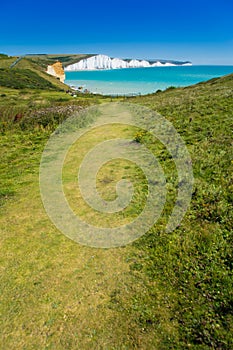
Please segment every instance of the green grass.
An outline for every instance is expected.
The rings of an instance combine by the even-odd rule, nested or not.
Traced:
[[[41,202],[39,190],[38,177],[39,164],[42,150],[54,126],[52,122],[47,128],[21,131],[19,126],[14,124],[2,134],[1,143],[2,156],[1,179],[2,196],[1,223],[1,237],[3,245],[1,265],[4,270],[1,281],[2,293],[1,312],[3,316],[2,321],[2,347],[14,349],[32,349],[36,348],[45,349],[68,349],[77,348],[88,349],[97,346],[101,348],[121,347],[123,341],[126,347],[131,345],[131,339],[122,326],[125,322],[125,316],[112,309],[110,299],[117,288],[125,289],[130,282],[130,276],[126,260],[131,247],[108,250],[100,250],[82,247],[69,240],[57,231],[47,217]]]
[[[55,63],[57,60],[63,63],[63,67],[67,67],[66,66],[77,62],[81,60],[92,56],[91,54],[45,54],[43,55],[27,55],[26,57],[27,59],[40,65],[45,68],[47,65]]]
[[[180,227],[169,235],[165,233],[163,220],[146,236],[135,244],[140,252],[135,255],[138,263],[132,269],[147,275],[150,281],[142,297],[136,297],[132,307],[132,314],[137,313],[139,325],[153,338],[152,334],[159,333],[159,337],[155,335],[152,343],[155,348],[163,349],[174,348],[182,349],[186,348],[197,349],[229,349],[233,347],[232,328],[233,321],[232,286],[232,249],[233,203],[232,190],[233,154],[232,150],[233,104],[233,75],[183,89],[177,89],[149,96],[132,99],[131,102],[141,103],[159,112],[171,121],[185,141],[191,155],[195,179],[195,183],[191,205]],[[144,135],[137,135],[138,141],[148,143],[152,146],[152,141]],[[164,324],[163,315],[159,315],[160,309],[167,309],[168,317]],[[169,159],[163,159],[158,152],[158,157],[168,164]],[[162,295],[162,301],[157,295]],[[142,258],[138,259],[141,254]]]
[[[164,230],[174,203],[177,179],[175,167],[167,151],[149,135],[132,128],[107,127],[88,133],[78,146],[79,154],[74,146],[65,163],[64,190],[74,210],[96,222],[109,221],[107,217],[94,216],[85,205],[76,189],[74,159],[79,163],[83,155],[98,142],[109,138],[133,135],[137,142],[145,143],[158,158],[166,174],[169,194],[164,212],[157,224],[144,236],[133,244],[115,249],[97,249],[81,246],[63,236],[49,220],[41,203],[38,180],[40,158],[44,147],[52,131],[67,115],[59,115],[48,108],[73,104],[83,107],[111,100],[90,95],[74,98],[60,91],[0,88],[1,164],[0,175],[1,183],[0,187],[1,266],[2,272],[1,277],[2,349],[67,349],[159,349],[220,349],[229,350],[233,347],[232,338],[232,199],[232,181],[233,159],[232,149],[233,75],[186,88],[169,90],[151,95],[127,99],[128,102],[142,104],[160,113],[171,121],[186,143],[192,159],[195,181],[191,205],[181,225],[168,235]],[[107,201],[115,198],[115,183],[119,178],[130,176],[136,183],[135,203],[126,214],[133,217],[143,202],[145,188],[144,177],[137,169],[126,162],[107,163],[97,176],[97,188]],[[20,122],[13,122],[14,114],[25,113]],[[115,216],[113,222],[121,222],[129,217]],[[80,125],[91,125],[92,120],[84,120]],[[45,111],[40,115],[36,116],[36,111]],[[151,119],[150,124],[157,122]]]
[[[27,57],[23,57],[13,66],[11,65],[17,61],[18,57],[3,57],[0,61],[0,70],[1,68],[0,77],[0,86],[13,88],[18,89],[26,88],[33,89],[39,89],[37,88],[48,90],[48,89],[63,90],[63,91],[69,89],[67,85],[60,82],[60,80],[46,73],[47,65],[55,62],[45,61],[43,64],[41,61],[33,60]]]
[[[48,81],[39,76],[38,74],[30,70],[24,69],[0,69],[0,85],[3,86],[10,88],[17,89],[45,89],[49,90],[49,89],[53,90],[58,89]]]
[[[10,66],[16,59],[15,57],[8,57],[6,58],[4,57],[0,59],[0,68],[9,68]]]

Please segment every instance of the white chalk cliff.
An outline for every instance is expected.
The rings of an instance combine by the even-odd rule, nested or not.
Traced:
[[[173,66],[180,65],[178,66],[187,65],[193,65],[188,62],[177,64],[169,62],[161,62],[157,61],[155,62],[151,62],[144,60],[138,60],[134,59],[130,60],[125,60],[117,58],[112,58],[108,56],[104,55],[97,55],[84,59],[83,59],[76,63],[69,65],[65,68],[65,71],[70,71],[89,70],[108,69],[131,68],[154,67],[162,67]]]

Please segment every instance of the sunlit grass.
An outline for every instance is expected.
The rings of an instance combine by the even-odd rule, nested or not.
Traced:
[[[1,233],[1,328],[3,349],[85,349],[222,349],[227,350],[232,348],[232,249],[232,182],[233,160],[232,149],[233,82],[232,76],[185,89],[177,89],[145,97],[133,98],[130,102],[143,104],[159,112],[171,121],[185,141],[192,158],[195,181],[191,205],[178,229],[169,234],[164,229],[174,203],[177,184],[177,177],[174,163],[162,146],[147,135],[141,135],[137,141],[145,143],[156,155],[165,171],[169,195],[162,217],[148,233],[132,245],[115,249],[96,249],[78,245],[60,233],[47,217],[41,201],[38,182],[40,158],[44,147],[55,126],[53,115],[46,116],[51,120],[45,128],[40,127],[40,119],[32,121],[22,129],[21,124],[13,122],[12,118],[16,113],[39,107],[76,103],[83,107],[92,103],[102,103],[100,97],[84,96],[75,100],[62,92],[34,91],[24,91],[0,88],[1,114],[1,166],[0,170],[1,192],[0,224]],[[135,200],[140,199],[139,207],[133,206],[123,216],[116,216],[112,222],[93,213],[81,198],[77,185],[77,168],[87,151],[96,144],[110,137],[135,137],[140,130],[107,126],[88,133],[71,149],[67,157],[63,174],[65,192],[73,210],[96,223],[116,224],[134,216],[141,207],[145,193],[143,176],[133,164],[122,160],[105,164],[98,173],[97,189],[104,200],[114,200],[116,193],[116,184],[119,178],[126,177],[135,182]]]

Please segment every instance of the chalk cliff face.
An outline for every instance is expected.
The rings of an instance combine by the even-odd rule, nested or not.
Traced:
[[[63,84],[65,80],[65,73],[61,62],[57,62],[52,65],[49,65],[47,68],[47,73],[60,79],[60,80]]]
[[[149,61],[143,60],[134,60],[136,59],[129,60],[125,60],[117,58],[110,58],[109,56],[103,55],[98,55],[87,58],[88,59],[83,59],[78,62],[71,65],[68,65],[65,69],[65,71],[73,71],[86,70],[109,69],[130,68],[153,67],[159,67],[176,66],[177,64],[169,63],[170,62],[163,63],[158,61],[156,62],[150,63]],[[184,64],[179,64],[180,65],[187,65],[187,64],[191,65],[191,63],[186,63]]]

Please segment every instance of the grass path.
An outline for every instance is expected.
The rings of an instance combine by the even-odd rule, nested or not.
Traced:
[[[2,207],[0,221],[2,242],[1,249],[2,290],[1,295],[3,320],[1,349],[63,349],[131,349],[138,346],[136,326],[127,314],[127,305],[131,296],[140,286],[141,281],[136,284],[135,279],[130,270],[130,264],[133,248],[130,244],[125,247],[113,249],[98,249],[82,246],[68,239],[56,229],[47,216],[43,207],[40,196],[38,178],[38,166],[33,173],[24,174],[23,183],[14,198],[10,200]],[[91,144],[91,138],[82,143],[81,155]],[[121,134],[122,130],[113,128],[110,132],[114,135]],[[36,157],[38,162],[42,153],[38,152]]]

